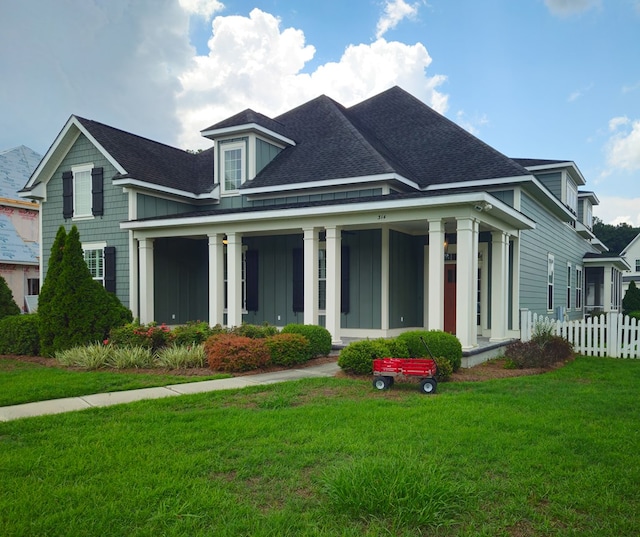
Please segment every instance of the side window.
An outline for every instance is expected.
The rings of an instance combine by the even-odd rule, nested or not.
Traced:
[[[62,172],[63,196],[63,216],[66,220],[70,218],[79,219],[92,218],[96,216],[102,216],[104,212],[103,187],[103,168],[94,168],[92,164],[75,166],[69,171]]]
[[[566,304],[566,308],[569,309],[571,308],[572,286],[571,288],[572,270],[571,264],[567,263],[567,285]]]
[[[84,259],[93,279],[101,283],[110,292],[115,293],[116,289],[116,285],[115,276],[116,272],[115,255],[115,247],[110,247],[103,243],[83,243]]]
[[[577,309],[582,309],[582,300],[583,280],[582,267],[576,267],[576,281],[575,286],[576,290],[575,307]]]
[[[223,192],[236,192],[244,182],[246,178],[245,142],[233,142],[221,144],[221,184]]]
[[[554,305],[554,258],[553,254],[548,254],[548,283],[547,306],[547,310],[552,312]]]

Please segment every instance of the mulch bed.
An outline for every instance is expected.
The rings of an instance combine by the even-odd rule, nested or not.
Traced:
[[[460,382],[483,381],[493,379],[542,374],[551,369],[545,368],[515,369],[505,369],[505,359],[495,359],[470,368],[462,368],[452,375],[450,382]],[[171,370],[163,368],[138,368],[132,369],[109,370],[115,372],[153,374],[164,375],[168,374],[179,376],[209,376],[213,374],[212,370],[208,368],[194,368]],[[43,365],[43,366],[74,370],[82,370],[79,368],[67,368],[61,365],[53,358],[22,356],[11,355],[2,357],[21,361]],[[328,356],[316,358],[304,364],[295,366],[296,370],[337,361],[337,354],[332,354]],[[272,366],[248,372],[234,373],[234,376],[242,376],[284,370],[289,368],[276,366]],[[371,375],[352,375],[339,370],[335,377],[350,378],[371,379]],[[560,367],[565,364],[560,363],[555,367]]]

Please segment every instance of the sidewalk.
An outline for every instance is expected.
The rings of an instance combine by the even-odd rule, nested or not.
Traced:
[[[86,409],[94,407],[103,407],[143,400],[230,389],[261,385],[265,385],[306,378],[333,377],[339,369],[337,363],[333,362],[316,366],[299,369],[284,370],[275,372],[223,379],[201,381],[165,386],[98,394],[36,402],[4,407],[0,407],[0,422],[4,422],[27,417],[55,414]]]

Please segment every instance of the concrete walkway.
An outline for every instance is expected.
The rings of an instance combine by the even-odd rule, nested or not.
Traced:
[[[337,363],[332,362],[317,366],[223,379],[199,381],[173,385],[90,395],[29,403],[4,407],[0,407],[0,422],[35,416],[48,415],[80,410],[95,407],[103,407],[143,400],[230,389],[242,388],[250,386],[265,385],[306,378],[333,377],[339,369]]]

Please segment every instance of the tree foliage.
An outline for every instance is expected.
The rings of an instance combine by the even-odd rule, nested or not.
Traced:
[[[76,346],[85,345],[106,339],[111,328],[120,326],[132,320],[131,312],[120,303],[116,296],[106,290],[100,282],[93,280],[85,261],[78,231],[75,225],[65,237],[62,248],[59,246],[65,231],[61,228],[59,232],[52,250],[51,260],[54,264],[49,269],[43,290],[47,287],[45,296],[40,296],[39,313],[41,320],[41,346],[43,354],[50,354]]]
[[[593,231],[597,238],[601,241],[608,247],[611,254],[619,254],[633,239],[640,232],[640,228],[636,228],[624,222],[614,226],[610,224],[606,224],[600,219],[594,216],[593,223]]]
[[[16,303],[14,299],[11,291],[4,277],[0,276],[0,319],[1,319],[7,316],[20,314],[20,308]]]
[[[632,312],[640,312],[640,289],[638,289],[634,281],[632,280],[629,285],[622,302],[623,313],[628,314]]]

